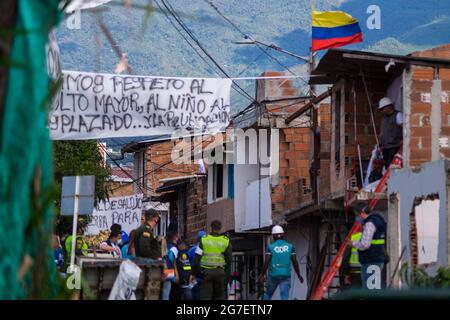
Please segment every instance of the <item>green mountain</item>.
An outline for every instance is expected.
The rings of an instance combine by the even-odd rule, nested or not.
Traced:
[[[189,45],[169,21],[170,16],[160,0],[132,0],[131,4],[143,6],[153,2],[153,10],[147,20],[147,12],[141,8],[125,8],[120,0],[114,0],[110,4],[102,6],[99,15],[120,48],[128,54],[130,64],[134,72],[141,74],[172,76],[224,76],[216,67],[208,65]],[[348,47],[376,51],[401,53],[429,47],[450,41],[450,0],[417,0],[315,0],[316,8],[320,10],[340,9],[359,19],[365,42]],[[234,43],[243,39],[243,35],[224,19],[204,0],[166,0],[205,48],[230,76],[256,76],[266,70],[282,70],[291,69],[302,62],[297,59],[269,49],[266,56],[262,49],[252,45],[239,45]],[[214,0],[216,7],[244,33],[265,43],[274,43],[288,50],[301,55],[307,55],[310,44],[310,12],[311,0]],[[81,12],[81,28],[70,30],[63,21],[56,34],[62,52],[63,68],[70,69],[112,73],[118,60],[113,50],[98,26],[96,16],[91,9]],[[366,26],[368,5],[378,5],[381,10],[381,30],[368,30]],[[250,102],[233,91],[232,102],[234,111],[244,107]],[[254,81],[239,81],[240,85],[250,94],[254,94]],[[182,29],[170,18],[177,28]],[[157,3],[165,10],[159,10]]]
[[[130,66],[136,74],[171,76],[224,76],[203,54],[198,55],[189,44],[197,48],[193,41],[182,39],[186,34],[164,8],[161,0],[131,0],[132,5],[141,6],[153,3],[153,11],[147,17],[147,11],[141,8],[125,8],[121,0],[113,0],[110,4],[101,6],[101,12],[96,15],[92,10],[81,11],[81,29],[69,29],[64,20],[57,31],[57,38],[61,50],[64,69],[112,73],[119,60],[97,23],[97,17],[101,17],[120,49],[128,54]],[[300,55],[308,55],[311,39],[311,0],[212,0],[218,10],[238,27],[239,31],[217,13],[207,0],[164,0],[172,6],[181,20],[191,31],[217,63],[232,77],[257,76],[267,70],[285,71],[289,69],[294,73],[304,73],[303,62],[295,58],[270,49],[266,50],[253,45],[235,44],[245,38],[241,32],[265,43],[272,43]],[[450,0],[314,0],[317,10],[342,10],[359,19],[365,42],[347,47],[349,48],[402,54],[450,42]],[[366,21],[369,16],[366,9],[371,5],[377,5],[381,11],[381,30],[367,30]],[[236,111],[246,107],[251,101],[232,90],[232,109]],[[239,85],[254,96],[254,81],[239,81]],[[297,80],[297,86],[305,85],[301,80]],[[160,11],[158,4],[164,9]]]

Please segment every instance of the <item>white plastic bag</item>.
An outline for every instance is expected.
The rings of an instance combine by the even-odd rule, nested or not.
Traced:
[[[140,274],[142,271],[135,263],[127,259],[122,262],[120,266],[120,270],[110,294],[109,300],[136,300],[135,293],[139,280]]]

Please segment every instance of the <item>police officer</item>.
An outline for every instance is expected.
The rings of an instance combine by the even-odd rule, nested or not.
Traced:
[[[359,261],[361,265],[361,274],[362,288],[369,289],[381,289],[382,277],[382,271],[384,267],[384,264],[388,262],[388,257],[385,248],[385,242],[387,227],[387,225],[383,217],[380,213],[374,211],[369,214],[368,209],[365,209],[357,219],[363,226],[363,231],[360,240],[352,242],[352,246],[358,250]]]
[[[157,259],[161,258],[161,248],[160,244],[157,239],[153,234],[152,230],[157,224],[159,220],[159,214],[155,209],[150,209],[144,212],[144,216],[145,222],[136,230],[135,237],[135,247],[136,257],[141,257],[146,258]]]
[[[266,255],[266,259],[260,276],[258,280],[261,282],[265,281],[267,271],[270,263],[269,275],[266,290],[263,300],[270,300],[278,286],[280,287],[280,296],[281,300],[288,300],[291,283],[291,262],[301,283],[304,281],[300,273],[298,262],[296,257],[296,253],[292,245],[284,240],[284,231],[282,227],[276,224],[272,229],[272,235],[275,241],[269,246]]]
[[[201,274],[203,279],[200,290],[202,300],[225,300],[225,279],[226,275],[225,268],[230,265],[232,258],[232,251],[229,238],[220,234],[222,226],[220,221],[216,220],[211,222],[211,234],[205,236],[201,238],[198,248],[196,250],[196,254],[194,262],[193,275]]]

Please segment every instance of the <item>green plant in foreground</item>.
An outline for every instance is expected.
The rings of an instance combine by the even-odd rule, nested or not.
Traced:
[[[450,288],[450,266],[443,267],[439,267],[435,276],[431,276],[421,267],[410,267],[408,263],[404,262],[401,267],[399,274],[402,281],[404,283],[411,288]]]

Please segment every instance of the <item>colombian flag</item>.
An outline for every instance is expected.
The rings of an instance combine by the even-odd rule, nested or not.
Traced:
[[[362,33],[358,21],[348,14],[341,11],[331,11],[323,12],[312,10],[312,51],[323,50],[323,49],[339,47],[354,43],[362,42]]]

